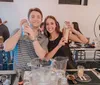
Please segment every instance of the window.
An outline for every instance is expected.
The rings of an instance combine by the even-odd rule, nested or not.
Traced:
[[[13,2],[13,0],[0,0],[0,2]]]
[[[67,4],[80,5],[87,5],[88,1],[89,0],[59,0],[59,4]]]

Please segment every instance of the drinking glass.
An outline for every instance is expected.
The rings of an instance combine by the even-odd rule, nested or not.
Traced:
[[[78,76],[81,77],[84,75],[84,66],[80,65],[78,67],[77,65],[78,72]]]

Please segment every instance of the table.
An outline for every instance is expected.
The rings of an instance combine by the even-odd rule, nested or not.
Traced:
[[[30,71],[25,71],[24,80],[27,81],[25,80],[29,81],[29,79],[32,75]],[[100,75],[97,75],[95,71],[93,70],[95,69],[85,69],[85,71],[92,71],[90,72],[94,74],[94,75],[98,80],[99,81],[100,79]],[[100,85],[100,82],[95,82],[94,80],[93,83],[84,83],[80,84],[82,83],[75,84],[76,85]],[[74,72],[78,70],[76,69],[68,69],[65,71],[69,72],[73,72],[74,70]],[[27,82],[25,83],[23,84],[25,85],[32,85],[28,82]],[[74,84],[70,83],[72,84],[68,84],[70,85],[74,85]]]
[[[75,85],[100,85],[100,73],[98,76],[97,73],[93,70],[95,69],[85,69],[85,72],[90,76],[92,80],[89,82],[79,82],[76,84]],[[70,74],[74,74],[72,73],[77,71],[77,69],[76,69],[68,69],[67,72],[73,72]],[[68,80],[69,84],[70,85],[74,85],[70,80],[69,82]]]

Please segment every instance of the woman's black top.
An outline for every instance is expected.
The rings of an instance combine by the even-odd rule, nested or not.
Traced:
[[[62,56],[70,58],[72,55],[72,54],[69,47],[69,43],[66,43],[65,45],[60,48],[54,56],[53,58],[57,56]],[[49,52],[53,50],[59,43],[62,37],[62,33],[60,33],[58,38],[52,41],[49,40],[48,46],[48,50]]]
[[[61,56],[66,57],[70,58],[69,59],[70,64],[74,63],[73,62],[72,54],[69,46],[69,43],[66,43],[65,45],[60,48],[59,49],[53,57],[53,58],[58,57],[60,56],[61,58]],[[62,37],[62,33],[60,33],[58,37],[59,38],[55,38],[57,39],[50,41],[52,40],[49,40],[48,45],[48,50],[49,52],[53,50],[59,43]],[[68,64],[69,68],[74,68],[74,66],[69,66]]]

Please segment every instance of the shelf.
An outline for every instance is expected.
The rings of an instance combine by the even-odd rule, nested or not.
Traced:
[[[12,70],[8,70],[6,71],[2,70],[1,69],[0,74],[16,74],[16,71],[14,70],[10,71]]]

